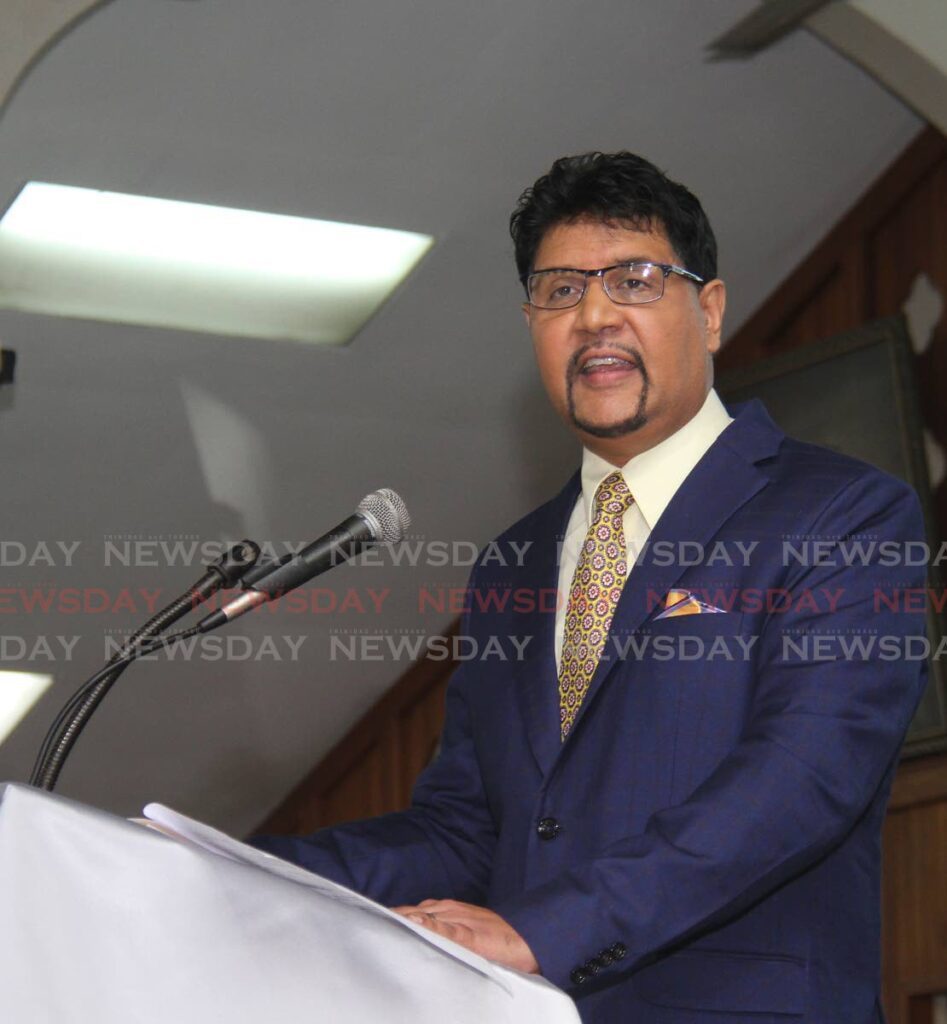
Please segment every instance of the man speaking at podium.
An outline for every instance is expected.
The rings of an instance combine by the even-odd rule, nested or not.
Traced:
[[[898,750],[923,688],[923,662],[910,657],[910,639],[924,634],[923,614],[896,613],[878,596],[925,585],[924,572],[892,557],[849,557],[853,540],[865,551],[894,551],[925,536],[917,498],[906,485],[861,462],[785,437],[757,402],[728,411],[711,388],[725,305],[712,230],[697,198],[637,155],[618,153],[562,158],[520,198],[510,223],[540,377],[553,405],[583,445],[581,468],[560,494],[510,528],[499,543],[529,546],[521,565],[478,565],[469,585],[482,594],[561,592],[559,611],[523,610],[524,602],[480,600],[461,626],[482,651],[490,637],[528,639],[521,660],[462,663],[451,681],[441,753],[418,781],[410,810],[301,837],[259,837],[257,845],[392,906],[485,956],[544,976],[571,993],[585,1022],[868,1024],[882,1019],[879,997],[879,834]]]

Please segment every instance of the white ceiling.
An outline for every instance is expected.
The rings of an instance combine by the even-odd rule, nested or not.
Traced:
[[[562,153],[626,147],[650,157],[700,194],[718,232],[733,329],[751,312],[921,128],[917,118],[858,68],[803,31],[748,62],[707,63],[702,48],[755,5],[753,0],[606,1],[585,8],[563,0],[482,0],[477,5],[429,0],[115,0],[79,24],[28,74],[0,119],[0,205],[32,179],[429,232],[438,241],[417,272],[348,349],[332,350],[1,313],[0,342],[19,351],[18,383],[0,391],[4,536],[35,555],[38,542],[80,541],[72,566],[14,565],[19,548],[9,547],[0,586],[9,588],[5,626],[11,669],[55,672],[53,691],[0,749],[0,778],[23,778],[57,705],[103,660],[102,631],[128,632],[148,616],[139,588],[170,596],[197,578],[200,566],[104,565],[106,535],[307,541],[337,523],[375,486],[394,486],[412,509],[419,538],[480,543],[556,489],[575,461],[577,451],[538,393],[505,226],[517,193]],[[463,583],[467,567],[346,567],[316,583],[335,592],[391,589],[380,614],[253,613],[227,635],[246,634],[256,655],[269,635],[285,660],[194,660],[140,665],[127,672],[83,736],[63,776],[61,792],[128,814],[153,798],[239,833],[259,819],[408,665],[390,658],[357,664],[329,655],[332,630],[440,630],[451,617],[416,610],[420,587]],[[113,601],[128,589],[137,611],[24,613],[18,590],[101,587]],[[41,636],[54,651],[79,636],[71,661],[28,656]],[[288,659],[300,636],[299,661]]]

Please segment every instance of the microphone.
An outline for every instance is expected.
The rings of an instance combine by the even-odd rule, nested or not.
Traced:
[[[287,556],[275,564],[256,568],[243,578],[245,592],[199,622],[196,627],[202,634],[231,621],[254,608],[298,587],[309,580],[377,543],[401,541],[410,524],[410,516],[403,500],[396,492],[387,487],[369,494],[360,501],[355,512],[336,527],[293,556]]]

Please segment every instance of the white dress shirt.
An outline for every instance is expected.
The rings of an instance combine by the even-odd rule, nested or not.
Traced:
[[[629,573],[636,558],[660,517],[683,482],[720,434],[733,420],[712,388],[698,413],[676,432],[652,448],[634,457],[621,467],[621,473],[635,501],[623,516],[623,527],[627,548],[627,564]],[[557,669],[560,663],[568,598],[580,551],[589,529],[594,499],[598,486],[617,467],[584,448],[581,471],[582,491],[570,517],[560,552],[555,638]]]

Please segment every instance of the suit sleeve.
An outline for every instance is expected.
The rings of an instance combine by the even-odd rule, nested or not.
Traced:
[[[321,830],[309,836],[256,836],[250,844],[290,861],[388,905],[415,903],[427,898],[451,898],[483,904],[495,845],[495,828],[483,792],[480,773],[472,741],[464,689],[465,665],[459,666],[448,688],[446,718],[439,756],[419,777],[409,810]]]
[[[687,800],[653,815],[643,832],[622,839],[546,883],[494,907],[527,941],[547,978],[565,988],[576,961],[618,938],[627,949],[624,971],[643,965],[656,953],[704,929],[723,924],[828,853],[844,839],[876,795],[896,755],[923,688],[923,662],[903,657],[911,639],[925,636],[924,615],[877,611],[877,593],[925,586],[924,567],[886,566],[879,557],[870,565],[844,565],[842,558],[823,559],[823,563],[794,567],[788,587],[795,593],[825,587],[843,594],[834,612],[799,612],[771,617],[761,632],[753,702],[742,735],[729,754]],[[917,497],[902,485],[873,472],[847,482],[812,520],[808,535],[825,537],[866,536],[902,543],[925,537]],[[884,637],[896,656],[807,661],[786,655],[784,637],[822,633],[850,637],[865,633],[866,626]],[[560,921],[570,921],[570,942],[562,942]]]

